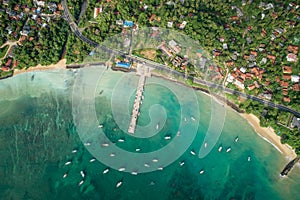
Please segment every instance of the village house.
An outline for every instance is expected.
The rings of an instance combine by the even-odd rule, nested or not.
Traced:
[[[298,52],[298,46],[290,45],[289,45],[287,50],[289,51],[287,52],[292,52],[293,54],[297,54]]]
[[[292,86],[293,91],[299,92],[300,90],[300,83],[297,83]]]
[[[186,21],[183,21],[179,26],[180,29],[184,29],[187,23]]]
[[[285,96],[283,99],[283,101],[288,103],[292,100],[290,98]]]
[[[291,74],[292,72],[292,67],[288,66],[284,65],[286,66],[283,66],[283,73],[286,74]]]
[[[289,53],[286,58],[287,58],[287,61],[292,62],[296,62],[297,60],[297,56],[295,54],[291,53]]]
[[[169,21],[167,24],[167,26],[168,28],[172,28],[173,26],[173,21]]]
[[[300,79],[299,75],[292,75],[291,77],[291,81],[297,83],[298,83]]]

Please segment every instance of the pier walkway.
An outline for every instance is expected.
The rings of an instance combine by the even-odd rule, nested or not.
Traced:
[[[132,114],[128,130],[128,132],[133,134],[135,131],[138,117],[140,108],[143,98],[144,85],[145,83],[146,77],[151,77],[151,75],[150,68],[142,64],[137,64],[137,70],[136,74],[140,76],[138,83],[138,88],[137,86],[136,94],[132,111]]]

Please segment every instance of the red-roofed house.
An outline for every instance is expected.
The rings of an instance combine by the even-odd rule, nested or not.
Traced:
[[[286,88],[289,86],[289,83],[284,81],[281,81],[280,84],[281,87]]]
[[[287,61],[292,62],[296,62],[297,60],[297,56],[295,54],[291,53],[289,53],[286,58],[287,58]]]
[[[299,90],[300,92],[300,83],[296,83],[298,84],[294,84],[292,87],[293,90],[298,92]]]
[[[283,100],[284,102],[288,102],[289,103],[291,101],[289,97],[284,97]]]
[[[5,65],[6,67],[10,67],[12,62],[12,59],[8,59],[8,60]]]
[[[249,91],[250,90],[251,91],[252,90],[256,88],[257,87],[253,84],[252,84],[247,87]]]
[[[291,74],[292,72],[292,67],[288,66],[283,66],[283,73],[287,74]]]
[[[288,47],[288,51],[293,53],[296,54],[298,53],[298,46],[290,45]]]
[[[287,80],[291,80],[291,75],[287,74],[283,74],[283,78]]]
[[[4,66],[3,65],[1,69],[4,71],[9,71],[11,69],[9,68]]]

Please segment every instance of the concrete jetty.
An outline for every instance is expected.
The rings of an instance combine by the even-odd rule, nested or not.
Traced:
[[[133,134],[135,131],[138,117],[141,104],[143,98],[144,86],[146,78],[147,77],[151,77],[151,75],[150,68],[142,64],[137,64],[137,70],[136,74],[140,76],[137,87],[136,94],[132,111],[131,119],[128,130],[129,133]]]

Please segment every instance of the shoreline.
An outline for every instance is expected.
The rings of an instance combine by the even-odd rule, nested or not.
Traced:
[[[260,121],[258,117],[253,114],[239,113],[240,115],[241,116],[248,121],[248,122],[253,128],[258,135],[263,139],[271,144],[275,149],[279,151],[282,155],[291,160],[298,156],[296,155],[294,150],[287,144],[282,144],[281,141],[281,137],[276,134],[274,130],[270,127],[267,128],[263,127],[260,126],[259,121]]]
[[[274,131],[271,127],[265,128],[266,127],[261,127],[259,123],[259,118],[253,114],[250,114],[242,113],[235,109],[229,105],[228,104],[228,102],[223,102],[222,99],[218,99],[218,97],[215,97],[209,93],[201,90],[204,94],[208,95],[213,98],[216,98],[226,104],[238,113],[240,116],[247,120],[247,121],[253,128],[256,133],[263,139],[269,143],[284,156],[289,159],[293,159],[297,156],[294,150],[287,144],[282,144],[280,138]],[[13,76],[19,74],[36,71],[40,71],[58,69],[67,69],[66,59],[61,59],[58,63],[45,66],[43,66],[39,64],[37,66],[19,70],[18,69],[14,70],[14,72]],[[164,75],[157,73],[152,74],[157,77],[163,78],[170,81],[174,82],[178,84],[182,84],[195,90],[200,90],[196,88],[192,86],[188,85],[181,81],[178,81],[176,78],[166,77]]]
[[[14,69],[13,76],[20,74],[27,73],[27,72],[42,71],[46,70],[61,69],[66,69],[67,65],[66,63],[67,61],[66,59],[63,59],[59,60],[56,64],[52,64],[44,66],[40,64],[39,64],[36,66],[30,67],[26,69]]]

